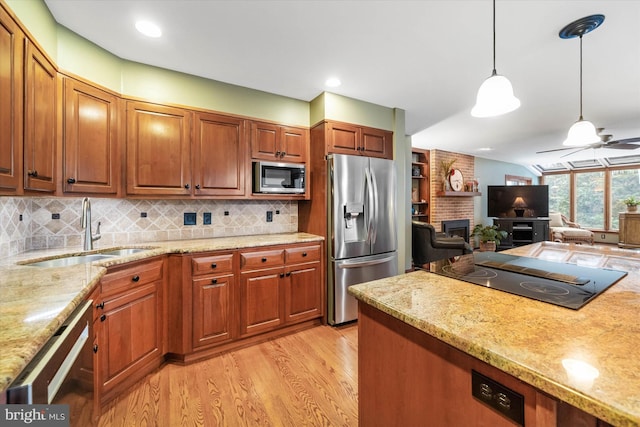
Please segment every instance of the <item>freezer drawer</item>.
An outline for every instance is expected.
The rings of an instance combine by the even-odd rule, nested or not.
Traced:
[[[357,300],[352,296],[348,294],[348,286],[396,275],[398,270],[396,251],[384,254],[333,261],[331,263],[329,275],[328,304],[328,322],[333,325],[349,322],[357,319]]]

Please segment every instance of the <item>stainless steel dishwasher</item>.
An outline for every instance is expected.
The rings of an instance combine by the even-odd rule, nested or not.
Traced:
[[[68,318],[53,336],[38,353],[6,391],[6,400],[8,404],[68,404],[71,425],[75,425],[73,420],[83,411],[82,419],[91,420],[93,412],[93,361],[92,340],[89,335],[92,310],[92,301],[88,301],[81,304]]]

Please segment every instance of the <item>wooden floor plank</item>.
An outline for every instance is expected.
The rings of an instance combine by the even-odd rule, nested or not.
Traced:
[[[126,395],[119,396],[105,407],[99,421],[99,427],[142,426],[172,427],[177,426],[278,426],[357,426],[357,326],[351,325],[344,327],[319,326],[301,332],[223,354],[204,361],[184,366],[173,364],[167,364],[137,383]]]

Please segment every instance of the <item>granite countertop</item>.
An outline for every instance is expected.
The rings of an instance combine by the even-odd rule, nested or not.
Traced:
[[[568,309],[423,271],[414,272],[349,287],[349,292],[360,300],[553,396],[614,425],[640,425],[640,358],[637,353],[640,342],[640,253],[628,250],[549,242],[543,242],[511,250],[506,253],[586,266],[608,268],[627,271],[628,275],[577,311]]]
[[[170,253],[193,253],[222,250],[230,250],[282,244],[290,244],[323,241],[322,237],[306,233],[286,233],[280,234],[240,236],[176,241],[152,242],[122,246],[98,248],[88,253],[98,253],[110,249],[126,247],[148,248],[148,250],[130,255],[71,266],[49,268],[29,266],[24,263],[82,253],[81,248],[29,251],[0,261],[0,391],[4,391],[74,310],[88,295],[106,272],[106,267]]]

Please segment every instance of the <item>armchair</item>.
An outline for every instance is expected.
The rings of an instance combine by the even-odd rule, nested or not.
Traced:
[[[593,246],[594,240],[594,234],[590,230],[582,229],[579,224],[569,221],[565,216],[560,213],[554,212],[549,213],[549,222],[550,240],[552,241],[566,243],[587,243]]]
[[[436,232],[434,227],[428,223],[417,221],[412,221],[412,254],[414,266],[420,268],[425,264],[439,260],[471,253],[474,252],[472,248],[462,237],[446,237],[442,234]]]

